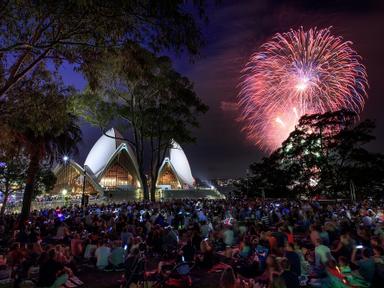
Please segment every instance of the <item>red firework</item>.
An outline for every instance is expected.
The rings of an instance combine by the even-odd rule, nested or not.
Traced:
[[[241,118],[246,124],[244,128],[250,140],[266,151],[272,151],[280,146],[293,130],[300,117],[306,114],[321,113],[338,110],[343,108],[360,113],[364,106],[367,95],[366,90],[368,86],[366,68],[360,63],[361,57],[351,47],[352,43],[348,41],[343,41],[341,37],[331,35],[330,28],[322,29],[313,28],[307,31],[302,28],[281,34],[277,32],[272,39],[261,46],[259,51],[253,54],[243,70],[238,98],[239,105],[243,109]]]

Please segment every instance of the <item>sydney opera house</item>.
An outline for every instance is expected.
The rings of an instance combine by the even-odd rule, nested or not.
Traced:
[[[60,164],[55,167],[54,172],[57,178],[56,184],[52,192],[54,194],[66,194],[76,196],[81,195],[84,189],[86,195],[116,195],[119,199],[132,200],[138,200],[143,199],[143,183],[141,179],[135,154],[131,146],[124,141],[119,140],[123,138],[116,129],[112,128],[100,137],[89,152],[83,165],[69,159]],[[159,170],[158,177],[156,183],[158,200],[173,198],[221,198],[222,196],[216,189],[203,189],[196,187],[188,159],[180,145],[173,140],[165,158]]]

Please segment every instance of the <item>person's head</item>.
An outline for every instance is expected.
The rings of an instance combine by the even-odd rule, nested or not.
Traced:
[[[282,271],[286,271],[290,270],[291,266],[287,258],[283,257],[284,258],[281,258],[279,262],[280,270]]]
[[[294,251],[295,250],[294,245],[293,243],[285,242],[285,250],[288,251]]]
[[[380,246],[374,246],[373,248],[372,246],[374,256],[376,257],[380,257],[384,255],[384,251],[382,247]]]
[[[372,247],[377,246],[381,246],[381,240],[380,238],[376,236],[372,236],[370,239],[370,242]]]
[[[252,245],[257,246],[259,244],[259,240],[258,237],[254,237],[252,240]]]
[[[212,249],[211,245],[210,244],[209,239],[203,239],[200,243],[200,249],[202,253],[207,253],[211,251]]]
[[[310,231],[318,231],[319,230],[317,225],[315,224],[311,224],[309,228]]]

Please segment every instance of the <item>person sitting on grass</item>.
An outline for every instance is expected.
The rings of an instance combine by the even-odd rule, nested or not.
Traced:
[[[51,249],[46,256],[45,254],[44,257],[46,259],[41,259],[39,274],[40,273],[38,284],[39,287],[59,287],[65,283],[72,274],[72,271],[64,266],[62,264],[55,260],[56,256],[56,252],[55,249]]]
[[[145,270],[144,267],[144,259],[140,253],[139,248],[135,248],[130,251],[130,252],[125,262],[125,271],[124,275],[125,281],[125,287],[129,287],[132,283],[136,284],[141,280],[143,279]]]
[[[113,248],[111,253],[109,257],[109,263],[111,267],[109,268],[116,270],[124,270],[125,252],[124,248],[121,246],[121,242],[119,241],[117,241],[113,243]]]
[[[111,253],[111,250],[104,241],[100,241],[99,243],[99,247],[96,249],[95,254],[97,260],[96,265],[97,268],[101,270],[105,269],[108,266],[109,262],[108,260]]]

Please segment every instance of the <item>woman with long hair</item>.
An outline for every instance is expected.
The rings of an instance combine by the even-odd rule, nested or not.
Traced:
[[[232,268],[232,267],[228,266],[222,273],[220,279],[220,287],[223,288],[241,288],[240,281],[236,276]]]

